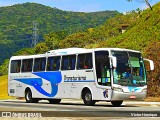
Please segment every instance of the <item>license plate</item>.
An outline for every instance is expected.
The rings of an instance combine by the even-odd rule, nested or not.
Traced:
[[[137,98],[135,96],[130,96],[129,98],[133,99]]]

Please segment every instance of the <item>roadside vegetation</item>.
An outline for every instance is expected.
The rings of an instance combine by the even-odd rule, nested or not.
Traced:
[[[13,97],[8,96],[8,91],[6,90],[8,90],[7,86],[8,88],[7,75],[3,76],[1,76],[0,79],[0,100],[5,99],[11,99],[15,98]]]

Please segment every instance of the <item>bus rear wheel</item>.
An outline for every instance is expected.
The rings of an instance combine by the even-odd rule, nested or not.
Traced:
[[[111,101],[112,105],[112,106],[117,107],[121,106],[122,102],[123,104],[123,99],[122,101]]]
[[[92,100],[92,95],[90,91],[86,91],[83,95],[82,98],[85,105],[90,106],[95,105],[95,102],[97,101]]]
[[[50,99],[48,100],[50,104],[59,104],[61,101],[61,99]]]
[[[25,93],[25,99],[27,103],[38,103],[39,100],[35,98],[32,98],[32,92],[29,90],[28,89]]]

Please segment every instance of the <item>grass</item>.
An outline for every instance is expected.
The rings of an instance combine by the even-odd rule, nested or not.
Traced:
[[[4,76],[0,76],[0,99],[12,99],[13,97],[8,96],[8,81],[7,83],[8,76],[6,75]]]
[[[144,100],[147,102],[160,102],[160,97],[148,97]]]

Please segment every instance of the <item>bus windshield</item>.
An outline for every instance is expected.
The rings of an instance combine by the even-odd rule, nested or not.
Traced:
[[[113,69],[113,76],[114,80],[113,83],[116,84],[124,86],[142,86],[146,85],[146,76],[144,66],[143,59],[141,55],[141,53],[134,52],[122,51],[112,51],[111,54],[117,58],[117,67]]]

